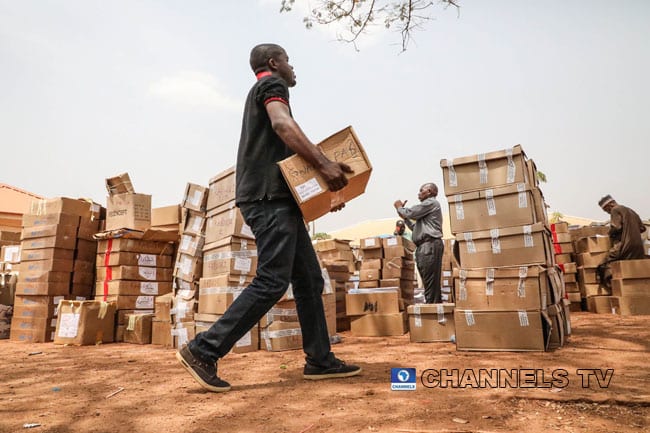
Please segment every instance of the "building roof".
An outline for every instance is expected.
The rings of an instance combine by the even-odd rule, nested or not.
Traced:
[[[41,199],[44,197],[8,184],[0,183],[0,213],[23,214],[28,211],[30,204],[33,199]]]

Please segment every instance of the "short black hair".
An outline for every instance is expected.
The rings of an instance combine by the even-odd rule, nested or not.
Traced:
[[[285,53],[285,50],[279,45],[271,43],[264,43],[256,46],[251,50],[249,63],[253,72],[257,74],[259,72],[268,69],[268,60]]]

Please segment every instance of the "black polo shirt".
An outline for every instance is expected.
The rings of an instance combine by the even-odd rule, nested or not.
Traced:
[[[291,193],[276,163],[295,153],[282,140],[273,130],[265,105],[272,101],[281,101],[289,106],[289,92],[286,82],[280,78],[272,76],[269,72],[263,72],[257,75],[258,80],[251,89],[246,100],[236,166],[236,204],[259,200],[291,197]]]

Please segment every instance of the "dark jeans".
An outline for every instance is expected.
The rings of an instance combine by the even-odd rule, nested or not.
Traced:
[[[291,282],[303,339],[303,347],[308,365],[329,367],[335,359],[331,352],[322,299],[324,283],[320,267],[300,210],[293,199],[278,199],[239,204],[244,219],[254,232],[257,249],[258,263],[256,276],[235,300],[220,319],[206,331],[200,333],[189,344],[190,351],[207,362],[214,362],[227,354],[237,341],[251,329],[281,298]]]
[[[416,262],[418,270],[423,282],[425,298],[426,303],[441,303],[441,278],[442,258],[444,250],[444,244],[442,239],[437,238],[425,242],[418,246],[416,250]]]

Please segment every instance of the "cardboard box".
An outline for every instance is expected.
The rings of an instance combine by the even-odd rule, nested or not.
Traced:
[[[357,288],[362,289],[380,288],[379,287],[379,281],[381,280],[365,280],[363,281],[358,281],[357,284]]]
[[[109,281],[103,280],[96,283],[95,288],[95,292],[98,296],[99,294],[114,295],[146,295],[157,296],[166,294],[172,291],[172,282],[146,281],[113,280]]]
[[[523,183],[452,195],[447,198],[449,205],[449,218],[451,230],[453,234],[473,231],[488,230],[494,228],[529,225],[536,223],[546,223],[547,215],[542,194],[539,189]]]
[[[31,295],[54,296],[68,295],[70,292],[70,281],[65,282],[19,282],[16,284],[15,295]]]
[[[254,235],[251,229],[245,222],[239,208],[235,207],[233,202],[232,206],[223,206],[210,211],[207,216],[205,233],[206,243],[212,243],[231,236],[236,236],[242,238],[254,239]]]
[[[576,246],[576,253],[589,253],[608,252],[611,247],[611,239],[607,236],[596,235],[579,239],[575,242]]]
[[[303,214],[304,219],[308,222],[312,221],[328,213],[335,207],[347,202],[364,193],[372,170],[372,166],[361,144],[352,127],[347,127],[322,141],[316,146],[332,161],[345,163],[352,168],[353,174],[346,174],[348,185],[339,191],[331,192],[318,171],[310,164],[297,154],[279,162],[280,169],[291,191]]]
[[[87,201],[61,197],[58,198],[48,199],[36,199],[31,201],[28,214],[39,216],[54,214],[64,214],[75,215],[86,218],[91,218],[91,203]]]
[[[121,238],[122,239],[113,239],[101,240],[97,242],[97,252],[100,253],[109,254],[113,252],[133,252],[143,254],[172,255],[174,246],[173,243]]]
[[[400,245],[394,246],[388,246],[383,249],[383,257],[388,260],[395,258],[404,258],[408,260],[414,260],[414,250],[410,250]]]
[[[151,343],[155,345],[160,345],[164,347],[169,348],[173,347],[172,324],[169,322],[154,320],[152,322],[152,339]]]
[[[153,281],[172,282],[172,269],[168,268],[159,268],[144,266],[111,266],[109,267],[97,267],[96,277],[97,281],[127,280],[144,281]]]
[[[10,336],[10,340],[14,341],[30,343],[36,343],[51,342],[54,338],[56,323],[56,319],[50,318],[22,318],[15,316],[12,317]]]
[[[107,213],[105,227],[106,231],[121,229],[126,229],[144,231],[151,227],[151,195],[128,193],[123,194],[118,194],[107,197]]]
[[[52,259],[48,260],[27,261],[21,263],[16,266],[21,275],[28,275],[34,272],[47,272],[51,271],[62,272],[72,272],[73,268],[73,260]]]
[[[536,179],[531,179],[526,163],[526,156],[521,146],[516,144],[513,148],[458,158],[451,160],[444,159],[439,162],[443,170],[444,188],[446,196],[473,191],[520,183],[535,185]]]
[[[582,288],[582,295],[588,298],[594,296],[609,296],[612,294],[610,289],[606,287],[602,286],[598,284],[583,284],[581,290]]]
[[[295,300],[282,300],[278,302],[266,313],[262,317],[259,322],[259,326],[262,328],[266,328],[275,321],[288,322],[299,322]]]
[[[173,305],[174,294],[172,292],[156,297],[154,303],[154,308],[155,320],[160,321],[171,323],[172,319],[171,314],[172,305]]]
[[[151,344],[152,338],[152,324],[153,314],[128,314],[126,317],[127,324],[125,328],[124,337],[123,341],[127,343],[140,344]]]
[[[569,254],[574,253],[573,243],[569,242],[565,243],[554,243],[553,245],[554,249],[554,253],[557,255]]]
[[[561,269],[563,273],[568,274],[574,273],[573,274],[577,273],[577,264],[573,262],[569,262],[562,264],[558,264],[559,268]]]
[[[218,174],[209,180],[209,189],[207,203],[207,209],[210,210],[229,202],[235,200],[235,190],[236,184],[235,167],[231,167]]]
[[[63,229],[55,235],[46,237],[32,238],[26,239],[21,242],[21,250],[29,250],[51,248],[58,248],[74,250],[77,242],[77,227],[63,226]]]
[[[205,238],[202,236],[185,233],[181,235],[178,251],[179,253],[184,254],[191,256],[198,257],[202,257],[203,253],[204,244]]]
[[[132,296],[128,295],[109,295],[105,297],[107,302],[111,302],[115,304],[118,310],[143,310],[141,309],[150,310],[154,310],[154,304],[155,296],[147,295]]]
[[[265,328],[260,328],[260,348],[269,351],[281,351],[301,349],[302,347],[302,335],[299,322],[291,322],[275,321]]]
[[[39,260],[73,260],[74,256],[74,250],[70,249],[50,248],[45,249],[27,250],[20,250],[20,262],[23,262]]]
[[[245,287],[241,286],[229,285],[232,283],[225,277],[216,277],[212,278],[201,278],[200,283],[198,309],[198,313],[217,314],[223,314]]]
[[[352,335],[359,336],[367,336],[371,337],[378,336],[400,336],[404,334],[408,331],[408,324],[406,312],[398,312],[400,313],[382,314],[367,314],[362,316],[352,317],[350,323]]]
[[[556,223],[551,223],[550,226],[551,232],[556,234],[563,233],[569,233],[569,224],[566,222],[561,221]]]
[[[20,245],[6,245],[1,247],[0,248],[0,261],[14,264],[20,262],[21,250]]]
[[[27,319],[28,318],[52,318],[57,316],[59,302],[65,299],[65,296],[24,296],[20,295],[15,297],[13,316]]]
[[[589,268],[581,267],[577,269],[578,271],[579,280],[584,284],[598,284],[596,268]]]
[[[212,277],[221,274],[254,274],[257,267],[257,250],[253,240],[232,236],[210,244],[206,244],[204,248],[203,265],[203,277]]]
[[[622,279],[614,278],[611,280],[612,288],[612,296],[627,297],[650,296],[650,278],[628,279]]]
[[[79,261],[90,262],[95,263],[95,256],[97,253],[97,249],[98,243],[95,241],[89,241],[82,239],[77,239],[76,247],[74,257],[75,261]]]
[[[457,350],[486,351],[544,351],[547,344],[545,337],[551,324],[550,320],[544,317],[540,312],[535,310],[527,311],[476,311],[456,309],[454,313],[456,332]]]
[[[360,281],[366,281],[377,280],[381,279],[381,270],[379,269],[363,269],[363,267],[360,271],[359,276]]]
[[[650,315],[650,296],[618,296],[610,298],[612,312],[615,314],[626,315]]]
[[[363,250],[368,250],[373,249],[382,248],[383,242],[382,243],[382,238],[378,237],[371,237],[367,238],[364,238],[360,240],[360,249]]]
[[[346,293],[346,315],[351,316],[370,314],[384,314],[399,313],[399,295],[398,290],[391,288],[379,289],[381,288],[374,288],[372,289],[360,289]]]
[[[384,257],[383,250],[382,248],[373,248],[371,249],[364,249],[360,250],[360,259],[363,261],[381,259]]]
[[[181,217],[181,209],[179,205],[173,205],[169,206],[154,208],[151,211],[151,228],[166,227],[175,227],[177,231],[180,227]]]
[[[106,343],[114,341],[115,306],[109,303],[97,301],[64,301],[60,302],[59,313],[54,340],[54,344],[92,345],[99,343]]]
[[[135,193],[135,191],[128,173],[123,173],[113,177],[107,178],[105,182],[107,190],[110,195],[113,195],[129,193]]]
[[[531,267],[486,269],[482,270],[455,270],[454,274],[456,291],[455,296],[456,308],[463,310],[481,311],[526,310],[542,310],[559,298],[561,290],[561,283],[556,279],[560,277],[553,268],[548,269],[538,266]],[[554,274],[552,280],[548,273]],[[556,287],[554,293],[552,283]]]
[[[25,271],[20,274],[17,280],[22,283],[39,283],[54,282],[69,283],[71,280],[71,272],[58,272],[37,270],[35,271]]]
[[[390,237],[381,238],[382,246],[385,249],[396,246],[400,246],[406,249],[411,251],[415,251],[416,247],[413,241],[409,240],[409,239],[402,236],[388,236]]]
[[[568,253],[566,254],[556,254],[555,256],[555,260],[556,264],[562,264],[569,263],[573,261],[573,254]]]
[[[612,262],[611,265],[612,277],[618,279],[650,278],[650,259],[641,259],[637,260],[624,260]]]
[[[80,218],[77,234],[77,239],[83,239],[87,241],[91,241],[96,244],[94,237],[99,231],[99,220],[91,220]]]
[[[23,231],[42,227],[46,227],[59,225],[68,226],[78,226],[80,222],[80,216],[76,215],[71,215],[63,213],[53,213],[55,214],[34,215],[26,214],[22,216],[22,223]]]
[[[585,268],[595,268],[599,265],[607,258],[608,254],[607,252],[598,252],[596,253],[581,253],[576,255],[576,261],[579,266]]]
[[[189,234],[199,236],[204,236],[207,218],[205,213],[192,210],[184,208],[181,221],[182,231],[183,234]]]
[[[350,240],[335,239],[321,239],[313,242],[315,251],[319,252],[332,251],[342,251],[351,252]]]
[[[453,316],[454,306],[453,302],[443,304],[419,304],[411,305],[406,309],[409,317],[410,342],[433,342],[440,341],[449,342],[455,335],[455,325]]]
[[[612,305],[610,301],[612,297],[610,296],[589,296],[587,299],[587,308],[589,312],[600,314],[614,314],[614,310]]]
[[[116,266],[141,266],[161,268],[172,268],[172,255],[167,255],[149,254],[130,252],[119,252],[112,252],[108,254],[99,252],[96,257],[95,263],[97,267]]]
[[[180,253],[177,258],[174,268],[174,277],[187,281],[192,281],[199,280],[202,274],[203,258]]]
[[[183,199],[181,206],[186,209],[189,209],[201,212],[205,212],[208,198],[208,188],[203,186],[191,183],[188,183],[186,187]]]
[[[457,235],[456,240],[459,244],[461,266],[466,269],[540,264],[545,265],[553,265],[553,256],[549,233],[543,223],[537,223],[532,225],[489,230],[489,231],[468,232]]]
[[[393,279],[397,278],[407,280],[413,280],[415,277],[415,271],[413,267],[404,267],[390,266],[383,267],[381,275],[384,279]]]
[[[195,338],[196,334],[194,322],[183,322],[181,323],[176,323],[173,327],[171,332],[173,337],[173,347],[180,348],[191,340]]]

